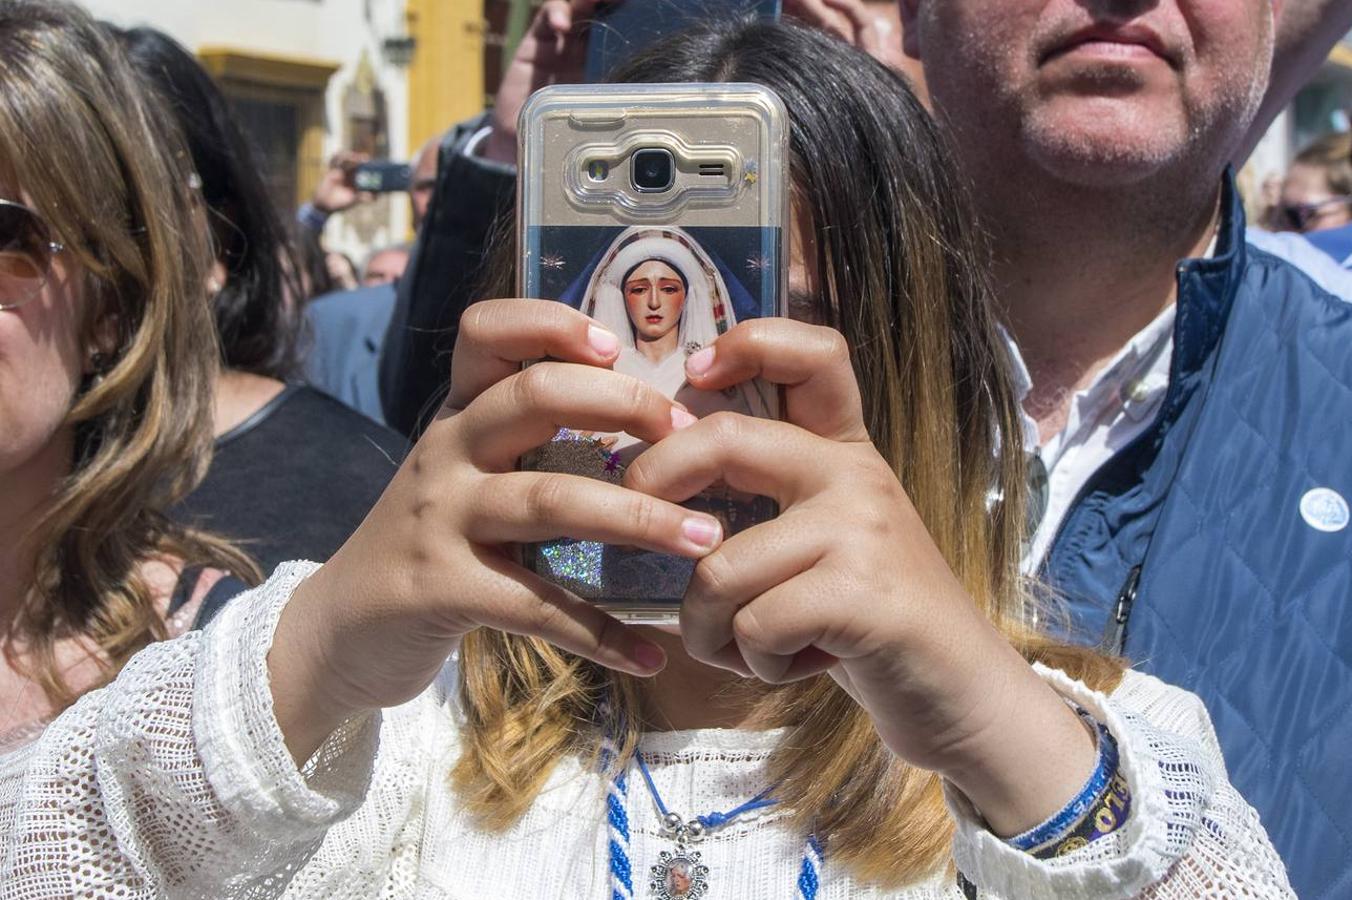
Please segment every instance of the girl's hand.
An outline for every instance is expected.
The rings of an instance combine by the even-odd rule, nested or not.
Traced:
[[[659,499],[581,476],[515,471],[519,455],[548,441],[561,427],[629,433],[645,441],[658,441],[696,420],[649,385],[607,369],[618,354],[618,340],[580,313],[558,303],[506,300],[476,304],[464,314],[453,360],[452,386],[446,406],[413,450],[365,521],[333,558],[299,587],[281,618],[269,657],[278,719],[295,758],[302,761],[346,718],[361,710],[395,705],[417,695],[433,680],[458,638],[479,625],[536,636],[611,668],[647,676],[664,665],[663,651],[608,615],[517,565],[508,545],[567,537],[629,545],[696,558],[716,547],[722,533],[717,520]],[[521,361],[547,358],[554,360],[521,369]]]
[[[626,472],[625,485],[669,501],[684,501],[715,482],[776,499],[780,516],[733,536],[699,562],[681,611],[681,632],[688,651],[699,659],[777,684],[827,671],[871,715],[886,746],[910,763],[943,773],[965,792],[997,831],[1015,834],[1054,813],[1081,786],[1095,761],[1091,737],[1076,716],[981,613],[940,554],[891,468],[869,441],[845,339],[832,330],[785,319],[763,319],[740,324],[688,361],[687,376],[695,387],[715,390],[757,376],[785,386],[786,421],[770,421],[721,412],[666,438],[638,457]]]

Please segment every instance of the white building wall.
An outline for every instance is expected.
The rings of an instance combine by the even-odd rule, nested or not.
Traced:
[[[1258,189],[1267,179],[1283,177],[1295,153],[1291,112],[1288,107],[1278,115],[1254,149],[1246,164],[1253,172],[1253,189]]]
[[[405,161],[417,150],[408,148],[408,85],[405,71],[385,61],[381,42],[405,34],[404,0],[80,0],[95,16],[123,27],[146,25],[165,31],[193,52],[204,46],[225,47],[267,55],[308,58],[340,65],[329,83],[326,98],[325,157],[342,150],[343,98],[356,79],[358,65],[364,53],[374,71],[376,86],[383,92],[387,105],[390,157]],[[325,245],[348,253],[360,266],[367,251],[405,239],[410,213],[405,195],[391,195],[385,206],[387,213],[373,223],[368,211],[360,225],[336,216],[325,231]]]

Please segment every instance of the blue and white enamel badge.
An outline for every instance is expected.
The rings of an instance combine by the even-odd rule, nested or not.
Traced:
[[[1309,490],[1302,497],[1300,503],[1300,513],[1306,524],[1319,531],[1329,533],[1339,532],[1348,527],[1350,517],[1348,501],[1339,493],[1329,488],[1321,487]]]

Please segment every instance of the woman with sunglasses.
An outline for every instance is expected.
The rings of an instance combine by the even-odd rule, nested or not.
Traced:
[[[1352,134],[1338,133],[1319,138],[1304,148],[1293,161],[1282,184],[1279,207],[1281,228],[1308,234],[1352,224]]]
[[[202,595],[225,570],[247,578],[256,573],[246,558],[220,539],[174,525],[164,512],[200,478],[210,456],[211,386],[219,354],[204,293],[210,259],[201,218],[176,159],[182,150],[164,130],[165,112],[142,97],[127,66],[84,16],[61,5],[0,3],[0,624],[0,746],[24,742],[83,693],[109,680],[139,648],[187,629]]]
[[[1297,155],[1282,185],[1281,203],[1277,208],[1281,220],[1278,227],[1303,233],[1310,243],[1344,269],[1352,268],[1352,134],[1338,133],[1317,139]]]
[[[443,898],[804,898],[1289,897],[1283,872],[1253,812],[1229,785],[1200,701],[1087,650],[1061,646],[1035,632],[1017,574],[1023,488],[1018,457],[996,451],[1018,427],[1016,406],[965,201],[942,137],[896,73],[828,36],[784,25],[738,24],[668,38],[625,71],[631,81],[760,81],[782,96],[791,120],[795,208],[789,243],[795,317],[742,322],[684,364],[692,386],[719,391],[758,375],[785,386],[786,422],[720,412],[698,420],[652,387],[613,370],[620,337],[562,303],[502,299],[472,306],[459,329],[449,399],[365,523],[328,564],[285,567],[206,630],[150,649],[27,755],[0,760],[0,859],[22,859],[33,894]],[[676,630],[628,627],[518,567],[511,544],[567,537],[643,547],[699,560]],[[516,470],[518,455],[549,440],[561,426],[631,433],[654,445],[630,464],[623,483]],[[781,516],[726,538],[714,520],[677,505],[715,480],[779,500]],[[572,41],[568,4],[545,4],[536,31]]]

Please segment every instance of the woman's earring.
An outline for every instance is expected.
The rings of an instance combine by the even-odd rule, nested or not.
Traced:
[[[110,367],[108,354],[95,350],[89,354],[89,373],[87,377],[87,382],[90,387],[97,385],[102,381],[107,371]]]

